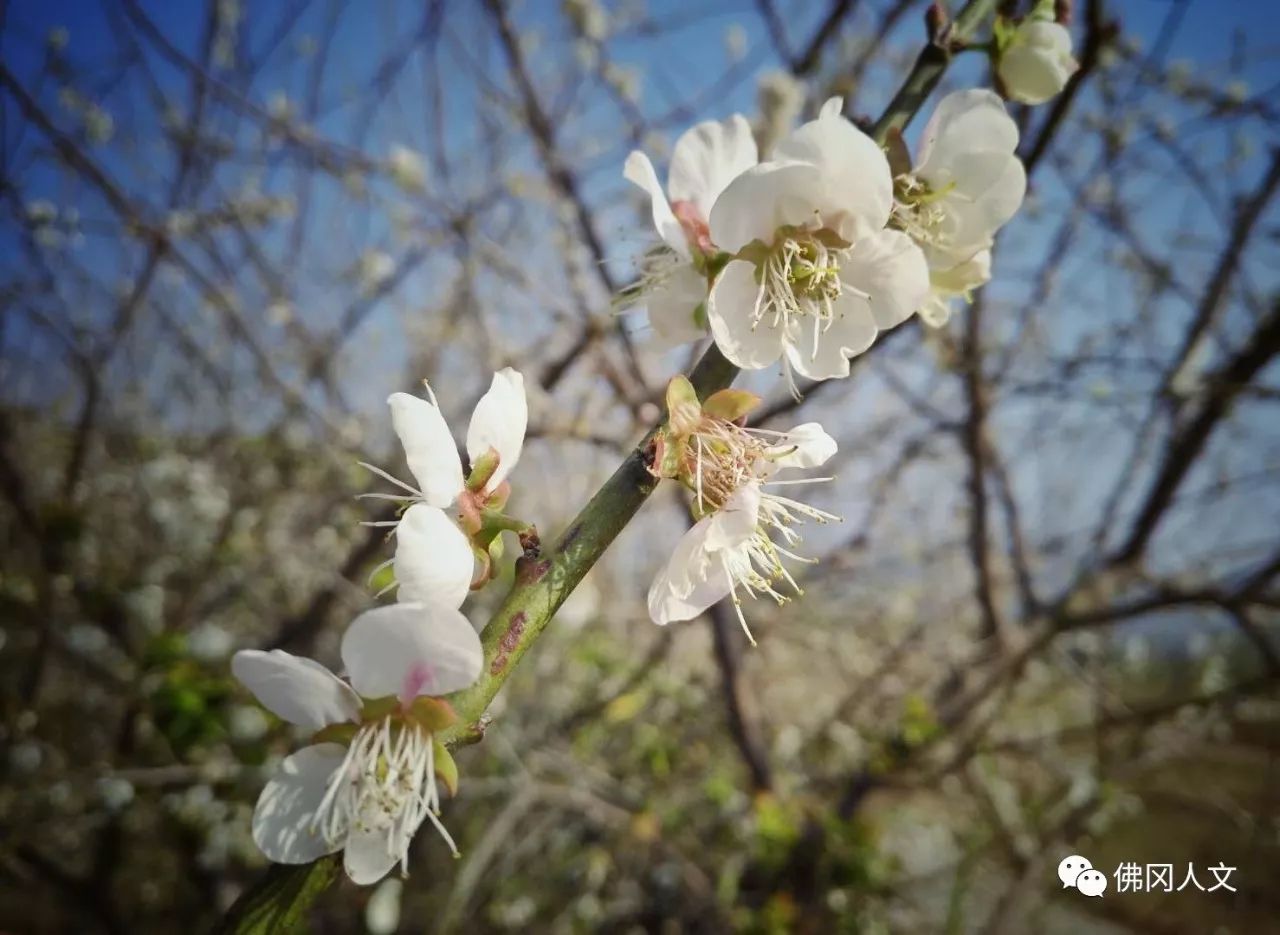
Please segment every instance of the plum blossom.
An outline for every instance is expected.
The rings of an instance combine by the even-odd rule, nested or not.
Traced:
[[[742,611],[740,590],[753,598],[765,594],[781,604],[789,599],[775,587],[781,581],[797,594],[803,593],[781,560],[807,561],[793,552],[801,538],[793,526],[808,519],[823,523],[839,518],[770,489],[831,479],[778,477],[789,469],[819,467],[837,452],[836,442],[816,423],[806,423],[784,433],[742,426],[740,417],[759,399],[743,391],[725,390],[699,405],[687,381],[678,376],[667,390],[670,420],[655,449],[654,473],[676,478],[691,490],[696,524],[684,535],[649,590],[648,605],[651,619],[659,624],[691,619],[724,597],[731,597],[745,633],[754,642]]]
[[[665,193],[650,159],[641,151],[632,151],[624,165],[624,177],[649,194],[654,225],[663,244],[672,252],[649,265],[643,291],[651,325],[659,342],[668,347],[698,339],[706,333],[705,321],[699,314],[707,292],[706,260],[715,254],[708,232],[709,213],[718,196],[735,177],[758,162],[757,148],[749,123],[741,114],[735,114],[726,120],[701,122],[682,134],[674,145]]]
[[[280,651],[242,650],[232,659],[232,672],[270,712],[314,734],[314,742],[285,758],[258,798],[252,821],[253,840],[265,855],[276,863],[301,864],[343,849],[346,874],[359,885],[375,883],[398,863],[407,872],[409,842],[424,820],[430,820],[456,856],[457,848],[439,819],[440,799],[438,779],[454,792],[457,774],[450,755],[435,735],[456,719],[451,708],[437,697],[468,687],[479,675],[484,662],[480,641],[468,620],[454,608],[400,602],[370,610],[358,616],[345,633],[340,652],[349,677],[346,682],[312,660]]]
[[[1019,137],[1017,127],[997,95],[987,90],[968,90],[951,93],[940,101],[923,132],[915,168],[896,179],[898,203],[893,220],[921,246],[929,268],[932,292],[920,311],[926,323],[946,322],[950,300],[983,284],[990,278],[990,251],[996,232],[1019,210],[1026,192],[1026,172],[1015,154]]]
[[[428,400],[406,393],[393,393],[388,399],[394,429],[401,442],[417,487],[396,478],[380,468],[361,462],[362,466],[401,488],[403,492],[364,494],[366,498],[388,499],[409,504],[400,519],[369,524],[395,527],[397,542],[394,570],[401,600],[430,602],[458,608],[472,585],[473,554],[485,567],[480,580],[487,580],[488,542],[482,537],[487,523],[507,523],[501,528],[517,528],[499,513],[511,491],[507,479],[520,458],[529,415],[522,374],[508,367],[494,374],[490,388],[477,403],[468,428],[466,447],[472,470],[465,479],[457,446],[430,387],[426,386]]]
[[[1041,104],[1060,93],[1079,66],[1072,53],[1072,40],[1068,27],[1038,15],[1033,15],[1017,25],[1001,45],[997,69],[998,78],[1007,96],[1013,100],[1032,105]]]
[[[713,285],[706,305],[713,338],[726,358],[742,369],[762,369],[782,359],[789,380],[792,368],[815,381],[849,375],[849,359],[868,349],[879,332],[904,322],[923,302],[929,291],[927,264],[919,248],[904,232],[887,228],[894,206],[893,184],[888,161],[878,145],[840,114],[840,99],[829,101],[818,118],[797,128],[774,148],[774,160],[757,165],[735,178],[714,203],[709,224],[712,243],[732,255]]]

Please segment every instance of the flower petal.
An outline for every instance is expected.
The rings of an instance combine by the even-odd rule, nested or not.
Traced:
[[[420,695],[440,696],[467,687],[479,676],[483,663],[483,652],[479,638],[468,620],[454,608],[417,603],[398,603],[363,612],[349,627],[342,640],[341,654],[354,688],[364,697],[398,696],[404,701]]]
[[[1011,156],[1017,148],[1019,137],[1017,125],[1008,114],[1002,101],[994,92],[981,88],[950,93],[943,97],[935,109],[922,134],[915,174],[928,181],[935,182],[955,176],[954,166],[957,160],[974,153],[999,153]]]
[[[1015,157],[1000,157],[999,176],[992,179],[982,193],[976,197],[952,196],[945,200],[951,224],[945,241],[938,248],[954,262],[962,262],[970,258],[977,252],[990,246],[995,233],[1016,213],[1022,202],[1026,188],[1025,169]]]
[[[322,665],[308,658],[296,656],[281,650],[267,652],[256,650],[241,650],[231,659],[232,674],[251,691],[263,706],[286,721],[312,731],[317,731],[331,724],[359,720],[360,699],[350,687]]]
[[[652,164],[647,155],[639,151],[632,151],[624,163],[624,177],[647,193],[650,197],[653,223],[662,241],[684,259],[690,259],[691,252],[683,230],[675,216],[658,180]]]
[[[756,483],[747,483],[739,487],[721,507],[710,516],[704,546],[707,551],[714,552],[737,547],[751,538],[756,529],[760,509],[761,491]]]
[[[800,126],[778,144],[774,151],[774,158],[808,163],[817,167],[822,175],[821,185],[826,194],[822,208],[823,222],[849,241],[885,228],[893,206],[892,176],[886,156],[875,142],[846,119],[827,114]]]
[[[324,796],[330,777],[342,765],[346,751],[340,744],[325,743],[305,747],[285,758],[276,773],[266,784],[256,803],[252,819],[252,834],[254,842],[271,861],[284,864],[305,864],[340,849],[341,843],[330,845],[318,830],[312,830],[311,823]]]
[[[757,146],[749,123],[740,113],[722,121],[706,121],[698,124],[680,136],[673,149],[668,178],[668,192],[673,202],[689,201],[695,205],[699,217],[706,220],[716,199],[733,179],[758,162]]]
[[[802,424],[791,429],[776,445],[771,447],[771,463],[777,468],[810,468],[822,465],[839,450],[836,441],[816,422]]]
[[[783,345],[783,331],[765,320],[753,327],[751,320],[757,297],[758,287],[753,274],[754,267],[746,261],[730,261],[712,286],[707,302],[708,321],[717,346],[727,359],[742,369],[761,369],[774,363],[781,356]]]
[[[841,262],[841,279],[855,289],[869,296],[871,312],[877,328],[884,330],[894,327],[907,319],[926,299],[930,290],[929,269],[923,253],[905,232],[885,230],[859,240]]]
[[[849,358],[861,354],[872,345],[878,332],[869,302],[860,296],[846,291],[834,302],[835,318],[827,329],[820,333],[815,352],[811,327],[819,327],[816,318],[812,324],[806,323],[806,330],[787,343],[786,350],[788,360],[797,371],[810,379],[819,380],[848,376],[850,371]]]
[[[499,466],[485,486],[485,492],[491,492],[507,478],[519,460],[527,427],[528,412],[523,375],[511,367],[494,373],[490,388],[479,401],[473,413],[467,436],[467,452],[473,464],[492,447],[499,453]]]
[[[655,336],[654,344],[663,349],[668,349],[700,339],[706,334],[706,326],[699,321],[698,307],[707,301],[707,281],[691,264],[681,263],[649,292],[646,303],[649,320]]]
[[[344,853],[344,868],[349,878],[358,885],[370,885],[379,881],[390,871],[401,858],[403,841],[397,840],[392,829],[393,820],[385,812],[378,808],[376,802],[370,802],[361,812],[347,835]],[[411,837],[416,828],[410,829],[405,828],[404,833]]]
[[[402,602],[420,602],[459,609],[468,594],[474,573],[474,559],[471,546],[467,538],[449,516],[442,511],[425,503],[417,503],[406,510],[396,529],[395,578],[398,583],[398,599]]]
[[[778,228],[785,225],[803,226],[819,220],[819,211],[827,200],[822,173],[814,166],[804,163],[765,162],[750,168],[734,178],[716,200],[709,217],[709,229],[713,243],[721,250],[735,253],[756,239],[770,245]]]
[[[429,401],[406,393],[393,393],[387,400],[391,410],[394,429],[404,448],[410,469],[417,481],[426,501],[437,508],[448,508],[463,488],[462,468],[455,443],[446,423],[433,398]]]
[[[731,581],[721,562],[713,560],[705,544],[710,531],[711,517],[698,522],[682,536],[665,567],[659,572],[650,588],[647,602],[651,620],[660,625],[694,618],[731,592]]]

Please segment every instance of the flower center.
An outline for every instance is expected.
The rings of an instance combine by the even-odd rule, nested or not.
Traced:
[[[703,417],[695,430],[691,433],[681,476],[690,479],[696,496],[695,511],[700,518],[722,508],[742,484],[756,478],[756,467],[767,458],[767,443],[755,433],[734,423],[714,417]]]
[[[753,329],[763,321],[776,328],[788,326],[794,318],[811,316],[827,325],[835,316],[833,304],[840,296],[843,288],[839,275],[839,259],[843,248],[826,244],[818,232],[794,232],[783,235],[757,266],[758,291],[752,319]]]
[[[312,822],[312,829],[322,834],[331,846],[341,845],[351,832],[384,834],[389,855],[397,857],[406,873],[409,843],[424,819],[430,819],[457,857],[457,848],[438,818],[440,802],[435,773],[434,737],[420,726],[392,714],[364,723],[353,737],[342,765],[334,772]]]
[[[894,224],[918,242],[945,248],[952,237],[954,223],[944,200],[956,188],[953,181],[935,190],[927,183],[909,173],[895,178],[896,196],[893,217]]]

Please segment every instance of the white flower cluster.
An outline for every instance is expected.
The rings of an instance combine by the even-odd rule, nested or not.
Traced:
[[[473,684],[483,668],[483,651],[474,627],[459,610],[474,582],[488,580],[491,550],[502,531],[524,528],[500,512],[510,490],[506,479],[519,460],[528,419],[522,374],[508,368],[496,374],[472,416],[466,444],[473,471],[465,477],[456,444],[429,388],[429,400],[398,392],[388,399],[393,423],[417,486],[397,480],[376,467],[365,466],[396,484],[403,493],[366,495],[408,504],[398,520],[370,524],[391,526],[396,545],[392,566],[398,602],[361,613],[345,632],[341,646],[345,681],[316,662],[281,651],[241,650],[232,660],[232,672],[266,708],[288,722],[314,733],[313,742],[285,759],[258,799],[251,824],[255,843],[273,862],[304,864],[342,848],[347,876],[360,885],[376,882],[398,863],[407,871],[409,845],[420,824],[429,820],[457,853],[439,818],[441,782],[452,792],[456,787],[456,767],[437,734],[457,718],[442,696]]]
[[[794,371],[814,381],[849,375],[851,359],[867,350],[881,333],[917,314],[928,326],[943,326],[954,302],[990,280],[994,235],[1018,212],[1026,191],[1026,172],[1016,155],[1019,131],[996,92],[974,88],[944,96],[923,131],[914,161],[900,144],[894,168],[882,147],[842,115],[842,99],[829,99],[816,118],[783,135],[763,163],[745,117],[699,123],[679,138],[672,152],[665,192],[648,157],[636,150],[627,158],[623,176],[647,193],[657,234],[666,249],[650,253],[641,293],[658,346],[665,347],[711,336],[722,355],[739,368],[758,371],[778,363],[795,393]],[[690,488],[697,520],[649,591],[650,615],[658,624],[691,618],[728,595],[740,610],[741,595],[787,599],[778,586],[800,593],[782,558],[797,560],[797,521],[835,519],[829,514],[766,491],[770,485],[806,481],[773,477],[783,468],[819,466],[835,453],[836,443],[815,423],[778,435],[742,427],[751,403],[717,395],[700,402],[687,382],[673,382],[668,392],[669,425],[659,434],[653,472]],[[1021,102],[1038,103],[1060,92],[1075,69],[1068,32],[1042,4],[1021,23],[998,18],[991,47],[1004,94]]]

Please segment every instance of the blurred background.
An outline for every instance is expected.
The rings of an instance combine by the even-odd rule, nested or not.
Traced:
[[[997,245],[994,282],[939,332],[908,322],[855,362],[854,375],[790,397],[772,372],[742,382],[768,395],[758,423],[779,428],[818,418],[840,439],[835,482],[806,490],[845,522],[808,532],[804,600],[749,609],[759,648],[748,649],[730,610],[664,630],[648,622],[643,596],[687,522],[676,490],[660,490],[583,584],[507,684],[484,743],[459,752],[463,786],[444,814],[464,856],[421,834],[408,879],[362,890],[343,880],[316,904],[313,932],[1280,932],[1280,370],[1280,10],[1244,0],[1078,0],[1073,27],[1081,70],[1062,96],[1036,109],[1014,106],[1031,193]],[[531,395],[531,440],[514,480],[513,510],[554,537],[645,430],[667,379],[695,353],[656,354],[643,312],[615,301],[654,239],[643,198],[620,177],[627,151],[644,148],[663,174],[671,143],[692,122],[744,112],[764,149],[833,93],[874,119],[924,44],[922,0],[527,0],[0,1],[0,932],[200,932],[264,869],[248,827],[263,779],[298,740],[229,678],[228,655],[240,647],[279,647],[335,665],[341,628],[372,599],[366,577],[390,553],[363,492],[380,488],[358,459],[406,476],[383,400],[428,378],[459,433],[496,367],[522,369]],[[1200,891],[1117,892],[1120,863],[1172,864],[1175,888],[1193,865]],[[1057,864],[1080,853],[1111,878],[1104,899],[1062,889]],[[984,55],[962,54],[943,87],[991,84]],[[478,628],[505,588],[501,580],[467,606]],[[1236,868],[1216,891],[1210,865]]]

